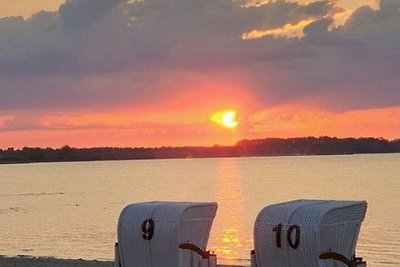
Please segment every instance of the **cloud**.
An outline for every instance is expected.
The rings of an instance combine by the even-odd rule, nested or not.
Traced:
[[[55,12],[40,12],[28,19],[13,17],[0,19],[0,111],[26,110],[79,109],[83,108],[102,109],[119,107],[144,106],[162,101],[170,101],[182,94],[196,95],[198,91],[207,91],[199,85],[222,84],[229,84],[231,93],[245,92],[258,101],[260,106],[279,105],[283,103],[304,102],[326,109],[340,111],[399,105],[400,94],[398,73],[400,54],[400,14],[398,1],[382,0],[378,10],[362,7],[356,10],[343,26],[334,27],[334,16],[342,10],[335,1],[309,1],[305,3],[281,1],[273,1],[243,6],[243,2],[227,0],[156,0],[134,1],[112,0],[69,0]],[[252,32],[257,39],[242,40],[242,36],[251,37]],[[199,99],[193,98],[194,105]]]
[[[18,116],[9,124],[4,129],[0,129],[0,147],[21,147],[25,146],[44,147],[61,147],[67,144],[74,147],[131,146],[194,146],[199,145],[208,146],[216,143],[221,144],[234,144],[240,137],[233,131],[226,131],[223,127],[214,125],[209,118],[210,114],[206,112],[199,114],[195,112],[184,113],[172,110],[164,110],[163,112],[138,110],[101,112],[80,110],[81,112],[57,114],[50,115],[37,113],[30,117],[26,116]]]
[[[260,31],[261,30],[256,30],[246,33],[242,35],[242,39],[245,40],[256,39],[261,38],[266,36],[275,37],[292,38],[301,37],[305,36],[303,30],[306,28],[315,21],[314,19],[310,18],[309,19],[301,21],[295,24],[287,24],[282,27],[268,30]]]
[[[296,24],[307,19],[326,15],[331,6],[329,1],[320,1],[305,5],[276,1],[257,7],[249,7],[245,8],[238,3],[230,0],[210,0],[192,1],[178,0],[168,1],[152,0],[128,2],[121,0],[70,0],[60,7],[59,12],[41,12],[26,20],[19,18],[0,19],[0,32],[4,37],[0,45],[2,53],[0,58],[5,64],[1,64],[0,72],[45,73],[98,73],[116,71],[126,68],[141,68],[145,66],[164,63],[174,64],[177,56],[175,50],[184,48],[186,53],[194,52],[201,53],[195,60],[200,60],[204,55],[223,53],[228,57],[247,49],[241,42],[240,37],[246,31],[272,29],[289,24]]]
[[[12,121],[13,121],[14,117],[15,116],[0,116],[0,130],[6,128],[7,128],[8,124]]]
[[[380,48],[390,48],[399,49],[400,34],[399,36],[400,30],[399,26],[400,24],[400,5],[398,1],[386,0],[382,0],[380,3],[380,10],[373,10],[368,7],[362,7],[356,10],[347,22],[342,34],[346,35],[359,40],[370,47],[379,49]]]
[[[304,27],[303,26],[303,31],[304,35],[311,36],[313,35],[326,34],[333,21],[331,21],[333,20],[328,18],[324,18],[316,21],[313,21]]]
[[[301,5],[296,9],[299,11],[306,14],[314,16],[323,16],[333,11],[333,6],[334,6],[333,2],[324,0],[320,1],[318,1],[307,3],[309,4]]]
[[[368,136],[383,137],[391,139],[397,139],[400,128],[400,108],[369,109],[363,110],[351,111],[340,113],[334,113],[323,110],[302,106],[284,105],[254,113],[249,118],[249,131],[248,135],[254,138],[263,138],[267,136],[275,137],[318,136],[357,137]]]
[[[106,16],[111,12],[114,7],[123,2],[122,0],[68,0],[65,4],[61,5],[58,12],[60,21],[63,29],[68,30],[78,30],[88,26],[100,20]]]

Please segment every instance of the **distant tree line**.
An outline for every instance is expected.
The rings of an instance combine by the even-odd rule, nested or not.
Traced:
[[[147,148],[142,147],[130,148],[105,147],[91,148],[74,148],[67,145],[59,149],[47,148],[37,148],[25,147],[22,149],[9,148],[4,150],[0,148],[0,163],[18,163],[41,162],[76,161],[113,160],[148,159],[194,158],[219,157],[281,156],[290,155],[323,155],[346,154],[375,153],[393,153],[400,152],[400,139],[391,141],[381,138],[362,138],[306,137],[304,138],[289,138],[285,139],[277,138],[273,138],[246,140],[239,141],[236,145],[232,146],[192,147],[169,147]]]

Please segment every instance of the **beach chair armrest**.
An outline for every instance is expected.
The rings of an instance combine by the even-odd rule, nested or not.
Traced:
[[[211,251],[205,251],[193,244],[189,243],[184,243],[179,246],[180,252],[180,256],[179,267],[216,267],[217,265],[217,259],[215,254],[211,253],[209,252]]]
[[[257,267],[255,254],[255,250],[253,250],[255,249],[251,250],[250,254],[251,260],[251,267]]]
[[[121,267],[121,265],[119,253],[119,247],[118,247],[119,245],[117,241],[115,244],[115,254],[114,263],[114,267]]]
[[[354,258],[352,261],[347,258],[343,255],[335,252],[326,252],[328,253],[323,253],[320,255],[320,259],[326,260],[324,259],[330,259],[342,262],[343,263],[349,267],[366,267],[366,263],[362,258],[358,257],[354,257]]]
[[[208,253],[197,246],[193,244],[189,243],[183,243],[178,247],[181,249],[186,249],[194,252],[200,256],[204,259],[207,259],[209,257],[209,253]]]

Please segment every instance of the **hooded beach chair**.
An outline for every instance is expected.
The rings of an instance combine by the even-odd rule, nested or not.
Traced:
[[[268,206],[260,211],[255,223],[254,232],[254,249],[251,254],[252,267],[360,267],[367,265],[361,258],[355,258],[355,249],[361,225],[366,213],[367,205],[366,201],[332,201],[310,200],[299,200]]]
[[[205,250],[208,240],[213,220],[216,214],[217,207],[217,203],[164,202],[149,202],[147,203],[131,204],[124,208],[120,215],[118,225],[118,241],[115,248],[115,266],[120,267],[210,267],[216,266],[216,257]]]

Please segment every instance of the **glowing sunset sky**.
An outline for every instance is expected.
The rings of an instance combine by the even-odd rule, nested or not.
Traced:
[[[304,0],[300,1],[230,0],[0,0],[0,148],[17,147],[60,147],[67,144],[76,147],[109,146],[164,146],[232,144],[241,139],[308,136],[369,137],[400,138],[400,0]],[[227,127],[215,122],[215,114],[225,110],[235,111],[237,117],[228,119]]]

